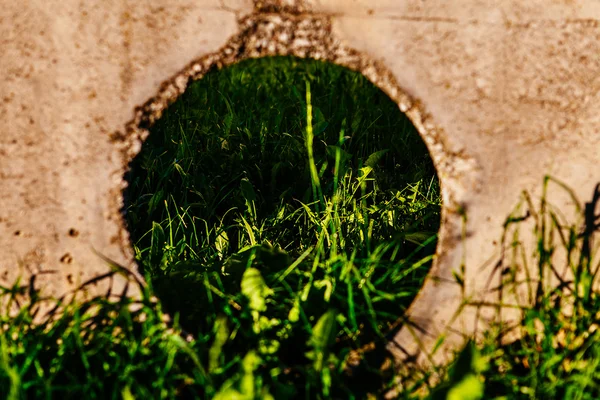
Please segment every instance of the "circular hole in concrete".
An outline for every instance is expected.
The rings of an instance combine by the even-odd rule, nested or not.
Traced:
[[[192,84],[155,124],[128,174],[126,217],[137,260],[167,311],[178,314],[183,327],[198,338],[209,337],[218,318],[224,317],[234,337],[222,350],[228,354],[243,354],[251,349],[291,367],[306,361],[307,340],[318,318],[330,309],[336,309],[338,351],[354,351],[385,336],[410,303],[423,281],[434,253],[440,221],[439,182],[428,151],[413,125],[396,104],[362,75],[332,64],[311,60],[278,57],[248,60],[220,71],[214,71]],[[250,267],[259,272],[261,278],[248,279]]]

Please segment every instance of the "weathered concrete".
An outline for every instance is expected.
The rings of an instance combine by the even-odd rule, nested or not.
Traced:
[[[465,261],[466,292],[486,300],[483,289],[492,270],[504,221],[524,188],[538,195],[543,176],[548,173],[568,183],[582,199],[588,198],[600,174],[600,3],[590,0],[504,1],[496,4],[480,0],[447,1],[389,0],[256,0],[109,1],[88,5],[75,0],[7,2],[0,8],[0,127],[0,285],[10,284],[19,273],[55,272],[40,275],[37,282],[48,293],[59,295],[108,269],[96,252],[133,268],[132,253],[120,211],[126,164],[139,150],[148,126],[161,115],[162,110],[184,90],[189,80],[201,77],[212,66],[222,66],[250,57],[284,54],[325,59],[362,72],[395,100],[414,122],[429,147],[442,184],[444,208],[437,258],[430,277],[408,314],[428,334],[419,334],[419,346],[408,328],[402,328],[390,348],[401,361],[421,348],[430,350],[438,332],[473,332],[473,312],[468,310],[456,320],[449,320],[463,298],[451,274]],[[467,213],[466,241],[461,245],[462,223],[461,209]],[[462,343],[461,335],[449,333],[448,349]],[[115,281],[118,290],[124,281]]]

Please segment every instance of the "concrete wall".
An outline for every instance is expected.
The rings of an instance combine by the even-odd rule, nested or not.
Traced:
[[[498,255],[502,224],[524,189],[538,195],[544,174],[551,174],[571,185],[582,199],[588,199],[600,177],[600,3],[590,0],[508,0],[493,2],[478,0],[269,0],[167,0],[83,2],[74,0],[31,0],[24,2],[4,1],[0,10],[0,250],[0,286],[12,283],[17,275],[36,276],[36,284],[52,295],[62,294],[108,269],[99,254],[135,270],[128,235],[121,215],[123,176],[128,163],[139,150],[147,128],[185,88],[190,79],[198,79],[212,66],[224,66],[249,57],[289,54],[328,60],[362,72],[390,96],[412,120],[428,146],[441,179],[444,205],[437,259],[429,278],[410,311],[409,318],[428,333],[417,333],[420,345],[405,326],[390,346],[399,361],[431,347],[439,331],[473,332],[473,312],[467,310],[456,320],[449,320],[463,297],[451,274],[464,260],[466,289],[480,299],[487,299],[484,289]],[[462,343],[461,335],[450,333],[447,350]],[[461,242],[463,224],[461,210],[466,211],[466,242]],[[123,278],[109,283],[117,290],[123,288]],[[557,197],[551,200],[567,205],[565,198]]]

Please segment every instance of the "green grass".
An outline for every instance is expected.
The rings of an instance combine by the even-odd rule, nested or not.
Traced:
[[[521,301],[511,301],[521,306],[521,323],[515,327],[497,326],[483,343],[483,352],[490,357],[490,368],[485,374],[487,398],[491,395],[525,399],[600,399],[600,332],[597,328],[600,321],[600,297],[597,291],[600,262],[597,257],[599,248],[593,239],[600,226],[600,216],[596,215],[600,198],[600,183],[596,188],[593,198],[584,205],[565,184],[550,177],[545,177],[542,196],[537,205],[527,192],[513,214],[507,220],[505,226],[504,245],[507,255],[498,267],[507,271],[502,277],[502,286],[508,299],[518,291],[527,294],[528,300],[533,306],[529,307]],[[574,210],[561,210],[547,202],[548,191],[558,189],[570,196],[576,210],[576,221],[564,216]],[[498,346],[498,335],[508,328],[518,330],[522,338],[508,345]],[[535,250],[525,247],[521,226],[523,220],[532,221]],[[535,256],[533,265],[526,263],[525,253],[532,250]],[[522,278],[540,275],[540,279]]]
[[[210,75],[192,85],[154,127],[139,157],[133,162],[127,216],[136,254],[166,309],[179,315],[182,326],[196,337],[211,335],[215,325],[223,324],[228,333],[221,348],[220,365],[237,366],[239,356],[253,350],[259,359],[266,386],[301,396],[348,396],[360,387],[375,391],[384,386],[385,377],[377,371],[384,359],[385,336],[393,329],[419,288],[433,257],[440,214],[439,184],[426,148],[412,125],[393,102],[359,74],[320,62],[280,58],[249,61]],[[376,347],[370,363],[363,361],[366,379],[360,381],[348,363],[367,347]],[[320,320],[328,336],[314,348]]]
[[[209,75],[192,85],[155,126],[139,157],[132,163],[126,215],[138,260],[150,284],[139,301],[101,296],[85,301],[46,299],[27,282],[17,281],[12,287],[0,288],[0,398],[88,398],[92,399],[181,398],[253,399],[258,398],[377,398],[394,382],[393,370],[386,361],[385,341],[419,288],[432,258],[439,221],[439,185],[423,143],[396,105],[358,74],[317,62],[288,59],[264,59],[250,61]],[[598,198],[576,211],[582,220],[569,221],[546,201],[547,190],[556,181],[547,178],[539,206],[528,195],[506,222],[501,263],[503,290],[509,295],[518,287],[524,287],[534,307],[521,307],[523,323],[510,328],[520,330],[522,339],[504,346],[499,341],[507,326],[494,327],[477,346],[469,345],[446,371],[444,383],[428,390],[432,399],[598,399],[598,320],[600,305],[593,287],[599,269],[592,234],[599,226],[594,211]],[[534,222],[535,249],[525,248],[521,227],[524,220]],[[556,270],[573,273],[557,291],[547,281]],[[515,280],[525,272],[540,272],[543,280]],[[400,398],[415,398],[419,387],[407,387]],[[556,255],[561,250],[568,254],[566,265],[559,265]],[[536,265],[526,265],[524,254],[535,254]],[[164,324],[163,308],[176,318]],[[571,315],[558,312],[571,305]]]

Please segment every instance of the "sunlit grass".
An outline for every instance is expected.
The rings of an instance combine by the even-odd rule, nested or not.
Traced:
[[[259,358],[266,381],[302,396],[328,396],[352,393],[349,362],[369,346],[378,345],[374,365],[360,365],[377,372],[385,360],[385,339],[420,287],[434,254],[440,211],[439,184],[424,143],[396,105],[362,76],[321,62],[282,58],[255,60],[206,77],[191,87],[154,128],[146,146],[134,164],[127,214],[138,259],[150,277],[166,309],[178,314],[183,327],[195,335],[208,335],[219,320],[231,332],[221,349],[223,362],[237,364],[236,357],[249,351]],[[313,354],[315,327],[326,316],[323,329],[330,331],[332,341]],[[379,374],[378,379],[363,380],[364,390],[381,391],[389,377]],[[248,270],[260,289],[256,298],[243,291]]]

